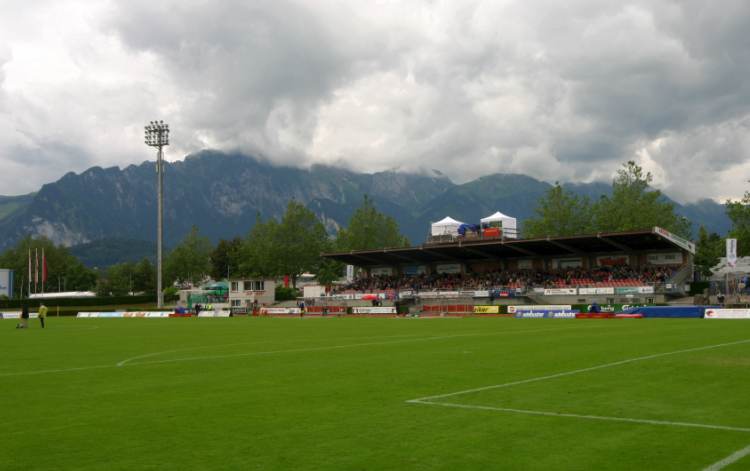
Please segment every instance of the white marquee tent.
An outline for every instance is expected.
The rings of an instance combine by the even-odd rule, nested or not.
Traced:
[[[503,236],[507,238],[517,238],[518,234],[517,227],[517,222],[516,218],[510,217],[498,211],[493,214],[480,220],[482,227],[493,225],[492,223],[499,223],[502,228]]]
[[[450,235],[457,235],[459,226],[463,224],[463,223],[452,218],[448,216],[438,222],[432,223],[431,228],[431,236]]]

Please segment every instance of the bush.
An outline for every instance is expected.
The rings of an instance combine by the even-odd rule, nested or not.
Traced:
[[[294,300],[301,295],[298,290],[291,287],[277,286],[275,289],[275,298],[277,302],[282,301]]]

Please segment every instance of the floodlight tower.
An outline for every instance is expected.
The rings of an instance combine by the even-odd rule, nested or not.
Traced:
[[[157,302],[158,308],[163,308],[162,268],[163,242],[163,147],[169,145],[169,126],[162,121],[151,121],[145,128],[145,144],[149,146],[157,148]]]

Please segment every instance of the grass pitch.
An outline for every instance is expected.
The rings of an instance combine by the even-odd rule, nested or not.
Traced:
[[[0,470],[58,469],[95,470],[171,469],[315,470],[486,470],[490,469],[701,470],[750,445],[750,321],[671,320],[366,319],[330,318],[280,319],[258,318],[202,319],[52,319],[43,331],[33,319],[29,331],[15,331],[15,321],[0,321]],[[750,469],[750,455],[729,464],[726,469]]]

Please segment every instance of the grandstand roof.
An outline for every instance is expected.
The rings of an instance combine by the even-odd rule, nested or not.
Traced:
[[[456,242],[433,244],[426,244],[405,248],[390,248],[322,254],[324,257],[360,267],[411,264],[425,264],[439,262],[464,262],[511,258],[521,258],[583,255],[587,254],[667,250],[679,250],[694,253],[696,247],[692,243],[672,234],[662,228],[655,227],[650,230],[528,239],[460,240]]]

